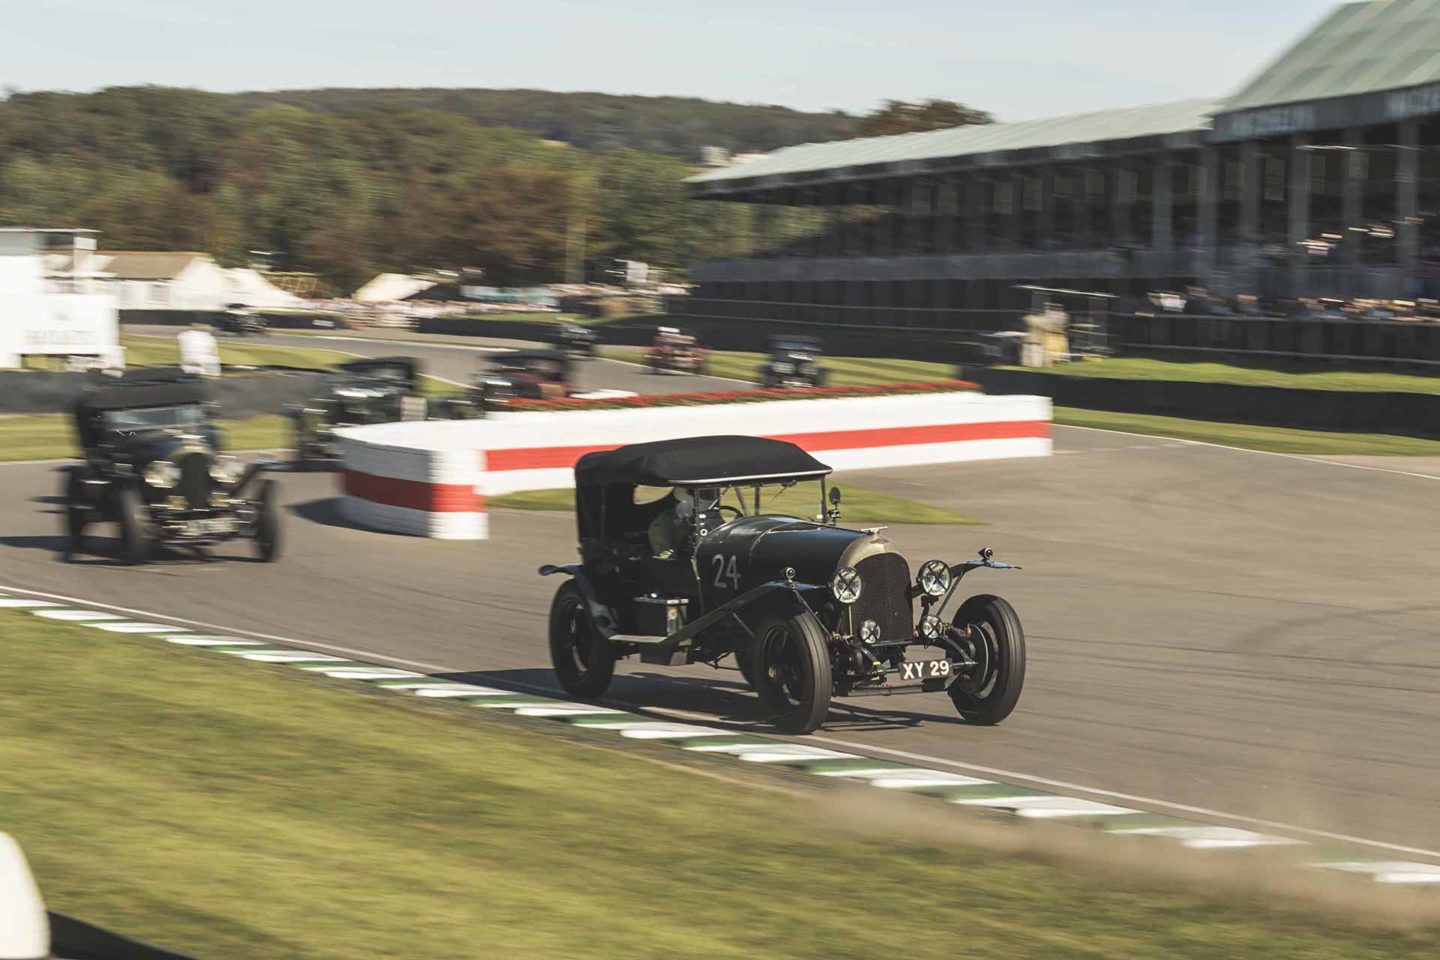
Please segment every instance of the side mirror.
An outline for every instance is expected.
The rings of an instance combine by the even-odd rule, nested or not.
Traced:
[[[842,497],[840,487],[831,487],[828,498],[831,505],[837,508],[841,502]]]

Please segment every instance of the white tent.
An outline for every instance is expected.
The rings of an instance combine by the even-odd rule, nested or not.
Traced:
[[[240,303],[252,308],[267,309],[287,309],[305,307],[306,301],[277,287],[256,270],[247,268],[233,268],[225,271],[229,298],[228,303]]]
[[[392,273],[382,273],[373,278],[356,291],[352,298],[357,302],[384,303],[400,301],[435,285],[435,280],[423,279],[409,275]]]

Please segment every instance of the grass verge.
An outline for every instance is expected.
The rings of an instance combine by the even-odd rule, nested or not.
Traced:
[[[1219,383],[1239,385],[1346,391],[1406,392],[1432,394],[1440,394],[1440,376],[1387,371],[1341,370],[1318,364],[1296,364],[1272,368],[1205,362],[1177,362],[1138,357],[1115,357],[1101,360],[1073,362],[1049,368],[1004,368],[1032,372],[1119,379]]]
[[[888,383],[953,379],[957,370],[954,364],[884,358],[825,357],[821,363],[829,372],[828,384],[835,386],[867,386]],[[712,351],[709,355],[709,375],[758,383],[761,367],[768,356],[761,353],[726,351]],[[644,349],[636,347],[601,346],[598,353],[602,357],[636,363],[644,362]]]
[[[920,836],[880,840],[848,824],[825,827],[816,795],[774,792],[746,779],[715,780],[729,766],[698,760],[700,776],[650,746],[593,746],[582,732],[559,737],[462,707],[381,694],[208,653],[0,612],[8,668],[0,674],[0,757],[2,826],[23,844],[51,907],[199,957],[327,958],[473,955],[608,958],[866,958],[894,955],[896,938],[923,903],[924,919],[906,937],[906,957],[1031,958],[1219,958],[1265,956],[1313,960],[1434,956],[1440,941],[1434,933],[1357,929],[1340,916],[1193,890]],[[863,909],[850,900],[863,887]]]
[[[1087,427],[1193,440],[1263,451],[1324,455],[1440,456],[1440,441],[1392,435],[1332,432],[1194,420],[1151,415],[1110,412],[1058,406],[1054,408],[1054,422],[1063,425]]]
[[[74,440],[72,418],[65,414],[39,414],[0,417],[0,461],[59,459],[76,456],[79,452]],[[285,449],[291,445],[289,420],[281,414],[223,421],[226,448],[232,450]]]
[[[849,483],[841,482],[843,496],[841,524],[848,527],[895,524],[955,525],[978,525],[981,521],[943,508],[859,487]],[[558,511],[574,511],[574,490],[565,488],[520,492],[489,498],[490,505],[497,507],[527,510]],[[796,486],[762,502],[765,508],[794,513],[799,516],[815,516],[819,510],[818,489]]]

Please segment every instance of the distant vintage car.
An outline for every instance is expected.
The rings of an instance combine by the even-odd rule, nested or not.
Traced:
[[[275,481],[261,476],[270,464],[246,464],[222,452],[221,432],[208,401],[205,384],[175,368],[130,371],[122,378],[84,392],[74,407],[74,423],[84,463],[66,467],[61,496],[65,518],[64,560],[70,561],[83,550],[88,526],[111,521],[119,525],[121,556],[127,563],[143,563],[152,557],[157,544],[200,548],[233,538],[251,538],[256,555],[265,562],[276,559],[281,541]]]
[[[675,372],[693,374],[704,374],[708,367],[707,352],[692,333],[671,327],[659,327],[651,346],[646,350],[645,363],[652,373]]]
[[[265,332],[267,325],[265,317],[251,309],[246,304],[231,304],[221,313],[217,315],[214,326],[219,331],[231,333],[238,336],[259,335]]]
[[[559,349],[538,348],[490,354],[487,359],[487,368],[479,373],[468,388],[435,401],[431,406],[430,416],[439,419],[471,419],[483,417],[490,411],[503,408],[515,399],[556,399],[571,396],[573,380],[573,361],[569,352]]]
[[[769,337],[767,352],[768,357],[761,370],[760,383],[767,388],[802,387],[824,387],[828,379],[828,371],[819,364],[823,349],[820,339],[813,337],[782,335]]]
[[[325,390],[302,404],[290,404],[285,410],[292,422],[294,456],[297,463],[337,456],[340,448],[334,434],[335,428],[367,424],[426,419],[429,408],[420,387],[420,362],[412,357],[392,356],[359,359],[339,364],[327,379]]]
[[[1013,569],[984,548],[970,561],[927,560],[915,571],[880,528],[857,531],[838,527],[840,491],[825,492],[830,468],[789,442],[738,436],[716,436],[642,443],[584,455],[574,467],[580,563],[541,566],[540,575],[567,575],[554,597],[549,616],[549,646],[558,681],[574,697],[597,698],[608,688],[617,660],[637,655],[644,664],[715,664],[731,655],[782,731],[807,733],[821,726],[834,696],[885,695],[906,692],[946,692],[965,721],[987,725],[1004,721],[1018,702],[1025,674],[1025,640],[1019,618],[1008,602],[990,594],[972,595],[947,616],[962,577],[976,569]],[[659,497],[637,497],[639,490],[671,488]],[[785,510],[773,502],[784,494]],[[799,495],[808,486],[815,499]]]
[[[594,331],[580,324],[568,323],[552,324],[547,333],[547,340],[556,348],[564,351],[577,358],[594,357],[598,338]]]

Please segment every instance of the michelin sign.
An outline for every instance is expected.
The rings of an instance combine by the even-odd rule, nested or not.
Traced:
[[[17,368],[23,355],[82,355],[102,357],[112,354],[118,343],[118,318],[114,298],[101,294],[5,294],[0,291],[0,368]]]

